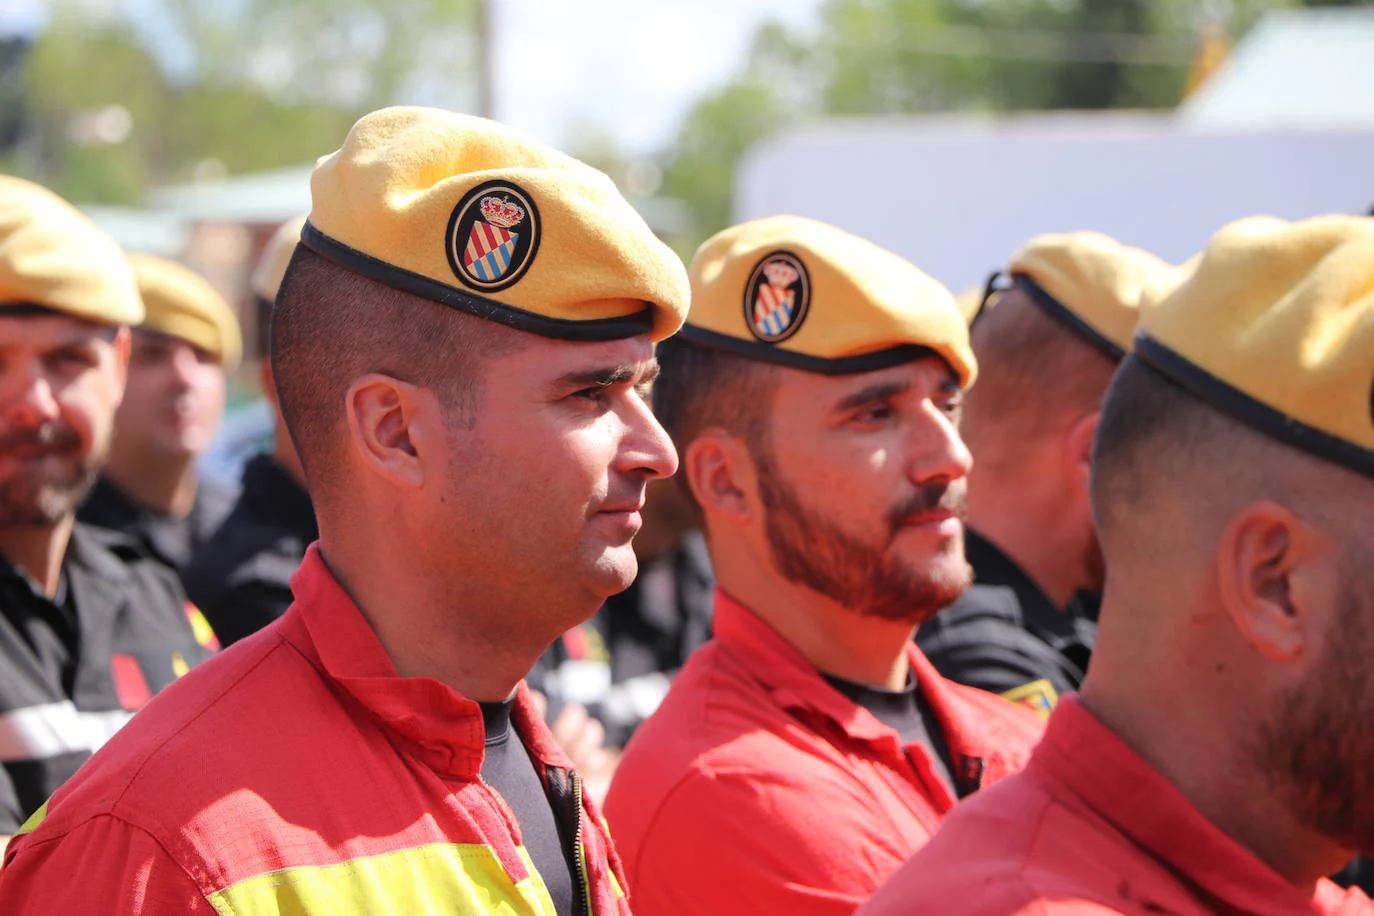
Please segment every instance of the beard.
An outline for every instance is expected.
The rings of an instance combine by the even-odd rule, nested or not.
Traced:
[[[1352,585],[1321,654],[1304,684],[1280,694],[1272,717],[1261,725],[1255,758],[1272,785],[1303,824],[1341,846],[1368,854],[1374,853],[1374,732],[1368,728],[1368,711],[1374,707],[1374,671],[1368,659],[1374,648],[1374,599],[1370,583],[1353,574],[1345,578]]]
[[[0,465],[9,465],[8,473],[0,479],[0,527],[20,526],[51,527],[72,514],[94,485],[104,458],[104,449],[94,448],[82,455],[82,439],[72,427],[58,420],[27,430],[10,431],[0,437]]]
[[[862,540],[802,505],[797,493],[780,475],[770,456],[759,450],[757,454],[761,495],[767,509],[766,530],[774,562],[783,576],[790,581],[809,588],[866,617],[918,625],[958,598],[972,582],[972,570],[960,553],[952,571],[934,563],[923,569],[913,569],[890,550],[906,520],[936,509],[951,509],[962,518],[966,510],[964,493],[944,485],[921,487],[913,497],[893,506],[883,519],[886,536],[871,544]]]

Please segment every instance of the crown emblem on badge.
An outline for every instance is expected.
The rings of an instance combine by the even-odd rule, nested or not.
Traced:
[[[786,261],[776,260],[766,263],[762,269],[769,285],[779,289],[785,289],[793,285],[799,279],[800,274],[796,267]]]
[[[507,230],[525,220],[525,210],[515,203],[495,197],[484,197],[480,202],[480,209],[486,221]]]

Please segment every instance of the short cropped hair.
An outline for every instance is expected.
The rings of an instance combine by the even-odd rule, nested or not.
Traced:
[[[302,460],[313,494],[334,479],[344,441],[346,392],[356,379],[372,372],[435,390],[457,424],[473,426],[475,405],[482,392],[485,361],[518,348],[520,333],[412,294],[397,290],[337,265],[302,246],[297,246],[279,292],[271,323],[271,360],[283,418]]]
[[[1017,288],[1004,292],[999,303],[980,317],[971,331],[971,341],[979,366],[979,381],[966,393],[962,424],[963,432],[980,448],[991,439],[996,453],[975,450],[975,460],[982,465],[1016,459],[1017,445],[1055,430],[1056,425],[1097,410],[1116,364],[1115,360],[1051,317]]]
[[[651,390],[655,414],[672,439],[679,453],[683,455],[690,444],[708,430],[719,428],[746,441],[756,454],[764,448],[772,402],[777,384],[777,375],[774,367],[743,356],[693,342],[679,336],[665,340],[656,348],[660,373]],[[684,490],[692,497],[684,475],[680,478]]]
[[[1374,487],[1374,481],[1277,440],[1200,400],[1132,355],[1125,358],[1106,396],[1097,429],[1092,460],[1092,499],[1094,515],[1109,562],[1113,562],[1111,545],[1119,533],[1155,532],[1164,539],[1175,539],[1184,532],[1156,530],[1150,523],[1150,508],[1162,499],[1181,498],[1188,508],[1188,527],[1205,537],[1245,504],[1260,499],[1271,499],[1302,515],[1338,531],[1374,531],[1363,513],[1350,510],[1354,487]],[[1131,551],[1133,538],[1123,541],[1123,554]]]

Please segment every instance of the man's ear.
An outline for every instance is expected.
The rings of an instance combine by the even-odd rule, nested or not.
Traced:
[[[356,379],[346,393],[345,405],[351,444],[356,458],[372,471],[399,487],[418,490],[425,483],[427,466],[439,452],[439,437],[443,434],[441,416],[432,392],[383,374],[372,373]]]
[[[270,403],[274,411],[280,411],[280,406],[273,373],[270,361],[264,357],[259,366],[259,380],[262,394]]]
[[[1263,657],[1275,661],[1293,660],[1311,646],[1326,626],[1325,619],[1337,603],[1341,586],[1339,549],[1333,539],[1317,530],[1281,504],[1263,500],[1245,507],[1228,522],[1217,541],[1216,558],[1219,598],[1239,631]]]
[[[114,368],[120,389],[121,401],[122,399],[123,391],[127,384],[129,366],[131,358],[132,346],[132,330],[126,326],[122,326],[116,329],[112,342],[114,350]]]
[[[751,495],[758,492],[754,462],[743,442],[736,437],[720,429],[709,429],[689,443],[682,457],[681,469],[694,497],[704,512],[732,516],[741,520],[749,518],[755,511]]]
[[[1063,440],[1063,455],[1071,479],[1086,497],[1090,490],[1092,448],[1100,416],[1100,411],[1093,411],[1080,417],[1070,425]]]

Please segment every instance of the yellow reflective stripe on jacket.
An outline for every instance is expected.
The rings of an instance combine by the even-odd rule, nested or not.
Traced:
[[[41,825],[47,816],[49,801],[45,801],[24,823],[15,834],[15,836],[25,835],[31,832]]]
[[[241,880],[207,897],[219,916],[371,916],[375,914],[505,914],[525,916],[556,916],[552,898],[524,849],[518,850],[530,873],[530,878],[513,883],[490,847],[477,844],[435,843],[328,865],[288,867]]]

